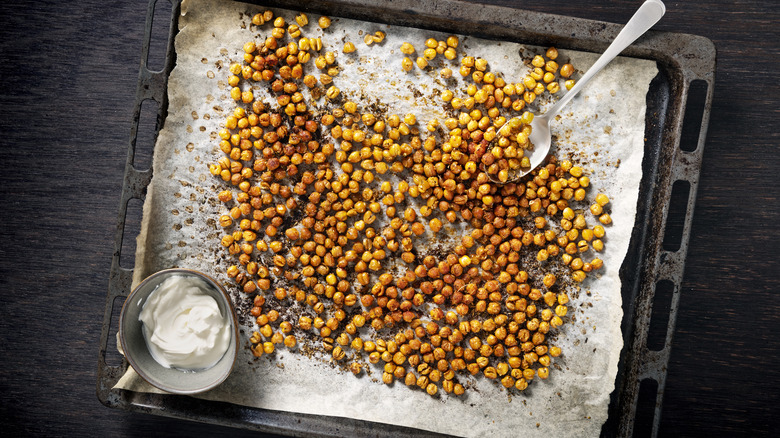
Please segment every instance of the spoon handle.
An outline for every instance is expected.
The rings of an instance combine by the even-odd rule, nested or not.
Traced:
[[[647,0],[640,7],[624,27],[606,50],[568,93],[558,100],[555,105],[546,112],[543,117],[548,118],[552,118],[565,105],[601,70],[627,47],[642,35],[661,19],[665,12],[665,6],[661,0]]]

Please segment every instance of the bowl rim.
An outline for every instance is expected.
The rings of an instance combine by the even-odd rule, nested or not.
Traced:
[[[123,304],[120,314],[118,333],[123,355],[133,369],[144,381],[161,390],[175,394],[187,395],[201,393],[214,388],[226,380],[234,368],[237,361],[239,346],[239,333],[236,313],[232,300],[222,284],[212,277],[200,271],[184,268],[169,268],[153,273],[140,282],[130,293]],[[230,368],[216,378],[213,382],[198,388],[184,390],[171,387],[143,371],[127,348],[123,327],[128,303],[132,303],[134,297],[142,287],[157,277],[168,276],[177,274],[194,275],[215,286],[226,302],[229,313],[228,318],[232,326],[233,344],[232,360]]]

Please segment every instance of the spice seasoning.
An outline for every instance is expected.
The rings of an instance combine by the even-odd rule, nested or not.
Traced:
[[[231,64],[229,82],[236,108],[219,134],[219,147],[225,155],[209,169],[224,185],[217,198],[231,211],[218,219],[225,232],[222,243],[237,260],[226,273],[254,303],[250,312],[259,328],[250,338],[254,355],[273,354],[277,345],[299,350],[302,343],[316,345],[357,375],[364,369],[354,358],[382,367],[382,382],[390,384],[397,379],[437,397],[439,386],[447,393],[462,395],[466,390],[457,377],[479,374],[505,387],[523,391],[535,376],[546,380],[553,359],[563,353],[548,336],[565,322],[569,300],[561,281],[580,282],[604,264],[590,254],[604,249],[605,226],[611,223],[608,197],[599,194],[591,205],[584,203],[590,182],[582,169],[569,160],[549,157],[546,164],[521,181],[508,183],[512,171],[530,166],[523,152],[533,147],[528,140],[533,114],[527,109],[541,93],[557,93],[558,77],[570,78],[575,70],[569,63],[558,68],[558,50],[551,48],[529,60],[534,69],[519,83],[510,84],[482,58],[460,57],[460,73],[471,80],[467,90],[445,89],[440,97],[458,116],[443,120],[418,121],[412,113],[402,117],[378,112],[370,105],[345,98],[335,83],[341,67],[333,51],[313,56],[322,47],[307,35],[308,16],[300,14],[292,26],[269,11],[254,16],[252,22],[271,36],[245,43],[243,63]],[[457,60],[458,37],[452,36],[441,42],[429,37],[418,53],[410,42],[399,47],[402,54],[418,54],[416,65],[423,70],[440,54],[447,60]],[[426,244],[453,225],[467,229],[460,245],[433,251]],[[268,87],[276,101],[261,102],[249,87]],[[382,43],[384,33],[366,34],[365,44]],[[415,64],[408,55],[400,67],[411,73]],[[316,113],[302,91],[307,89],[320,108]],[[346,55],[359,49],[349,41],[341,49]],[[320,16],[319,27],[327,30],[332,20]],[[446,78],[453,72],[448,68],[440,73]]]

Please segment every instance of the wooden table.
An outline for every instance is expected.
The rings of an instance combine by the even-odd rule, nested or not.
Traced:
[[[141,49],[146,2],[94,1],[43,2],[5,1],[0,4],[0,285],[0,400],[2,435],[133,436],[175,436],[186,435],[245,436],[248,432],[103,408],[94,395],[98,346]],[[695,214],[661,420],[661,435],[679,436],[767,434],[780,428],[780,354],[780,313],[778,259],[780,208],[778,201],[780,90],[778,75],[780,6],[773,0],[693,0],[667,2],[668,13],[656,29],[702,35],[712,39],[718,48],[717,78]],[[523,1],[493,0],[484,3],[513,5],[534,10],[621,23],[627,20],[639,2],[635,0],[577,2],[569,0]]]

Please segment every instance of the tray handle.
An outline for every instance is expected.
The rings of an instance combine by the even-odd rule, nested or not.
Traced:
[[[168,102],[166,89],[168,77],[175,63],[174,38],[177,32],[177,18],[180,12],[180,0],[150,0],[147,10],[144,38],[131,130],[127,148],[123,186],[120,201],[114,243],[114,251],[110,270],[108,293],[106,298],[98,359],[97,397],[105,406],[116,407],[122,403],[121,395],[112,389],[127,369],[128,363],[123,359],[122,364],[117,366],[109,365],[106,360],[106,352],[117,347],[114,340],[108,335],[116,332],[117,327],[112,327],[112,315],[119,310],[114,307],[119,306],[120,300],[128,295],[132,287],[133,269],[120,266],[124,238],[136,238],[125,234],[129,202],[133,199],[144,201],[147,188],[152,178],[152,169],[139,169],[134,165],[137,149],[137,142],[139,131],[147,128],[140,124],[142,103],[147,100],[152,100],[158,104],[152,144],[156,141],[158,133],[167,114]],[[165,59],[161,71],[150,70],[149,65],[150,48],[159,31],[154,25],[155,19],[159,21],[163,12],[169,13]]]
[[[670,162],[671,169],[664,198],[661,226],[656,244],[660,246],[654,264],[649,267],[651,277],[656,279],[643,293],[650,294],[650,300],[638,300],[646,306],[636,309],[637,327],[632,345],[637,357],[634,379],[627,379],[623,394],[632,398],[623,402],[633,407],[623,411],[619,429],[620,436],[634,436],[635,432],[650,432],[651,437],[658,436],[662,411],[662,405],[678,309],[702,159],[713,96],[715,63],[715,48],[710,40],[698,37],[696,47],[698,56],[690,68],[686,65],[692,58],[683,54],[677,54],[684,77],[680,103],[670,120],[675,121],[665,139],[677,139]]]

